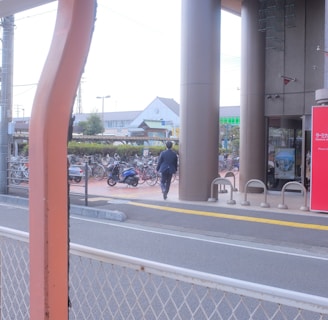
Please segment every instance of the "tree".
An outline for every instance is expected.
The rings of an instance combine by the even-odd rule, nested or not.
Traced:
[[[231,132],[231,143],[232,153],[236,156],[238,155],[239,157],[240,139],[240,127],[238,126],[233,126]]]
[[[101,118],[96,114],[91,114],[86,121],[82,121],[78,123],[78,127],[77,131],[82,133],[84,135],[94,135],[105,132],[104,131],[104,129]]]
[[[219,153],[222,154],[226,153],[230,154],[231,153],[234,157],[239,155],[240,132],[240,128],[239,125],[231,125],[223,124],[222,127],[220,131],[219,142],[220,142],[219,149]]]

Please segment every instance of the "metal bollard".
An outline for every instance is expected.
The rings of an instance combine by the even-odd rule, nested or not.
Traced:
[[[264,192],[264,202],[261,202],[260,206],[264,208],[267,208],[271,206],[267,203],[267,190],[266,186],[261,180],[253,179],[247,182],[245,186],[245,194],[244,201],[240,204],[244,206],[249,206],[250,204],[250,203],[247,199],[247,189],[248,187],[252,187],[263,188]]]
[[[233,188],[232,184],[228,179],[222,178],[219,177],[214,179],[211,184],[211,196],[208,200],[208,201],[213,202],[217,201],[217,200],[214,196],[213,188],[215,184],[222,185],[229,185],[230,187],[230,198],[227,202],[227,204],[236,204],[236,202],[237,201],[233,200]]]
[[[307,191],[305,187],[305,186],[298,182],[294,181],[289,181],[291,182],[287,182],[283,187],[281,192],[282,194],[282,203],[278,205],[278,208],[281,209],[288,209],[288,207],[285,203],[285,192],[287,189],[294,190],[298,190],[303,192],[304,196],[304,205],[300,207],[300,210],[305,211],[309,211],[309,207],[307,205]],[[290,188],[288,187],[292,186],[295,188]]]

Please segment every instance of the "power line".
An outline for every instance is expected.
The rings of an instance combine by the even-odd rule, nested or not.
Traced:
[[[47,14],[51,14],[55,12],[57,12],[57,10],[55,9],[51,10],[45,11],[44,12],[36,13],[32,15],[23,16],[16,19],[15,20],[15,21],[19,21],[31,18],[36,18],[34,17],[41,16]]]
[[[39,84],[37,83],[32,83],[30,84],[23,84],[13,85],[13,87],[17,87],[30,86],[35,86]]]

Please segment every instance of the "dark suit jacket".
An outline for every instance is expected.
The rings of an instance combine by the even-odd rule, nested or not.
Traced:
[[[173,174],[177,171],[178,161],[177,154],[173,150],[169,149],[166,150],[161,152],[161,154],[160,154],[157,166],[157,171],[161,173],[166,172],[164,171],[169,170],[170,173]]]

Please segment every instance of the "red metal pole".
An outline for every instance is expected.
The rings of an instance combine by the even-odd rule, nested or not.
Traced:
[[[67,145],[68,127],[72,108],[77,89],[89,50],[94,25],[96,9],[96,0],[58,0],[58,7],[57,18],[51,47],[38,86],[33,106],[29,132],[30,136],[29,142],[30,200],[30,319],[68,319],[68,240],[67,157]]]

